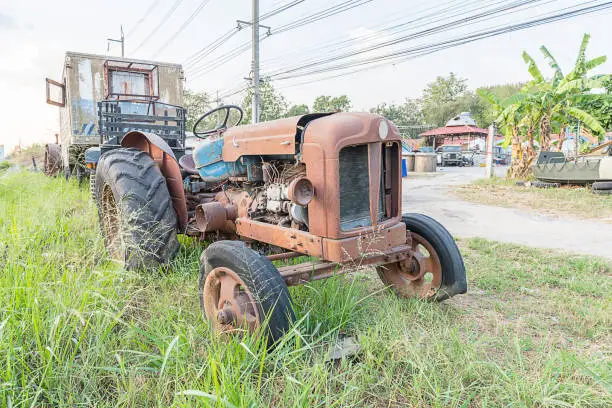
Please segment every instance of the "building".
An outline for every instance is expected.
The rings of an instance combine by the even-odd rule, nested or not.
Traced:
[[[418,138],[425,138],[427,144],[436,148],[443,145],[461,145],[464,150],[485,150],[486,140],[488,133],[488,129],[479,128],[469,112],[463,112],[459,115],[454,117],[447,122],[446,126],[429,130],[420,134]],[[496,142],[504,139],[503,135],[496,135]]]

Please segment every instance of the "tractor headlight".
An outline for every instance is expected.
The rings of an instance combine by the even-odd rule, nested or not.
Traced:
[[[387,139],[389,128],[387,121],[384,119],[380,121],[379,126],[379,137],[383,140]]]

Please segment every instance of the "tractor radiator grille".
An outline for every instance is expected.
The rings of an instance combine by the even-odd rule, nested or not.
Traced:
[[[346,147],[341,150],[339,154],[340,214],[340,226],[343,231],[371,225],[370,215],[368,153],[368,149],[367,145],[360,145]]]

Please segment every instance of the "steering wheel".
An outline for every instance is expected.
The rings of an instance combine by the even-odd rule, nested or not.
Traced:
[[[223,131],[228,128],[227,124],[232,110],[237,110],[239,113],[239,119],[231,126],[234,126],[239,123],[240,123],[243,117],[243,110],[239,107],[235,105],[223,105],[209,111],[203,115],[198,119],[194,125],[193,130],[194,135],[199,138],[203,139],[209,136]],[[202,121],[210,116],[215,113],[220,111],[225,111],[225,116],[221,115],[224,119],[221,121],[217,121],[215,128],[207,130],[200,132],[196,131],[197,128]]]

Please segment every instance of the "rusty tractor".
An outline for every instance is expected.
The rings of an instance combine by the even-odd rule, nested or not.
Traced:
[[[95,191],[103,234],[110,254],[130,268],[152,267],[169,263],[179,248],[177,233],[194,236],[208,243],[200,259],[200,301],[205,315],[219,331],[246,330],[254,332],[265,326],[266,334],[273,342],[287,331],[294,319],[288,287],[364,267],[377,272],[381,280],[399,295],[439,301],[467,291],[466,275],[462,258],[452,237],[442,225],[425,215],[402,212],[401,139],[396,126],[379,115],[364,113],[318,113],[237,127],[243,112],[238,106],[221,106],[203,115],[194,126],[194,134],[201,139],[192,152],[177,159],[171,147],[161,138],[152,133],[132,131],[121,138],[119,146],[102,154],[97,167]],[[309,261],[276,268],[272,261],[306,256]]]

